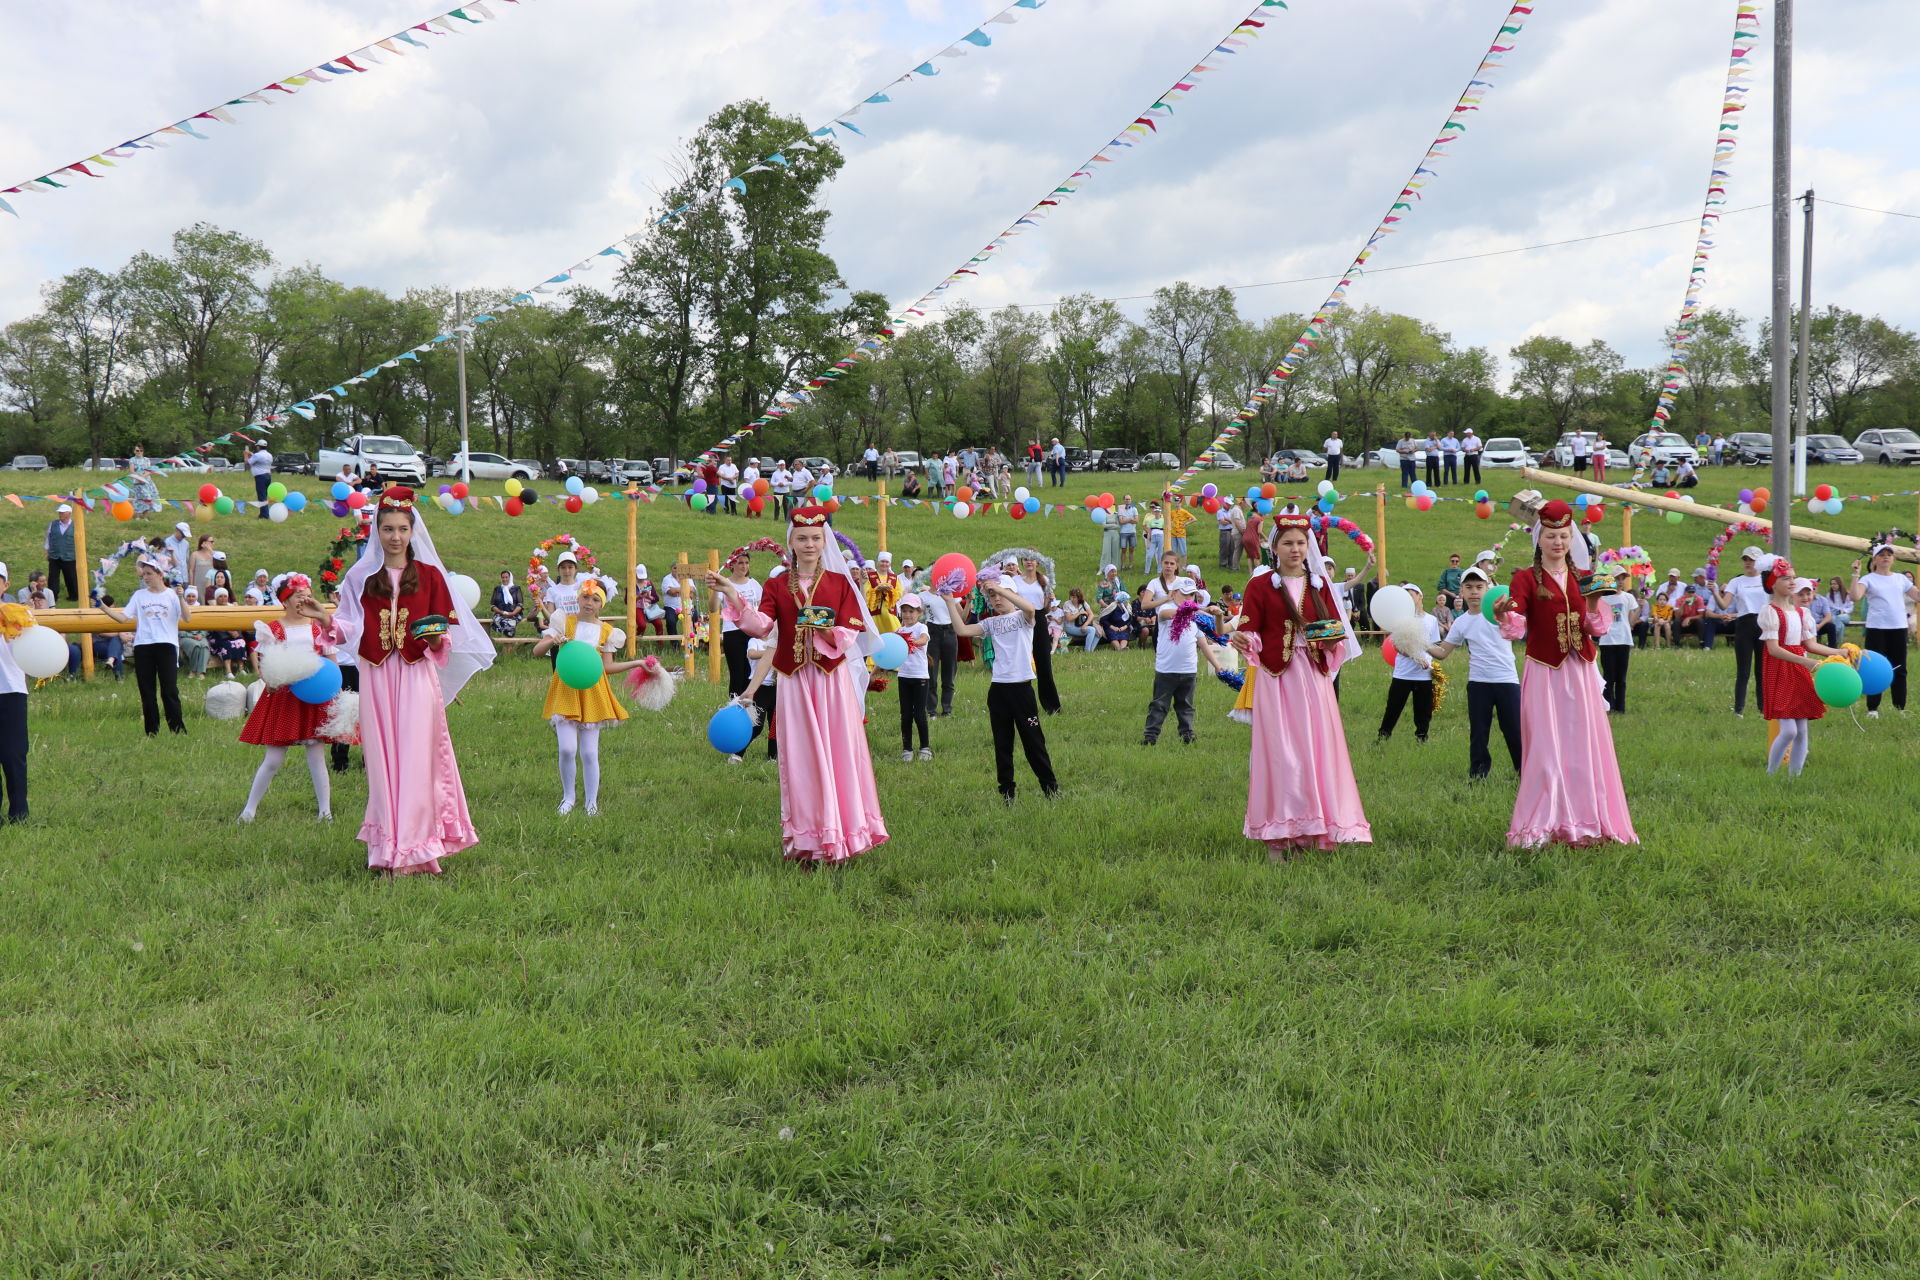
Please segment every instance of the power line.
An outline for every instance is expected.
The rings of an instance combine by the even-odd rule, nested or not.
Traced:
[[[1920,214],[1898,211],[1871,208],[1827,199],[1815,196],[1817,203],[1855,210],[1911,219],[1920,220]]]
[[[1665,222],[1593,234],[1569,239],[1373,269],[1364,274],[1370,276],[1420,268],[1464,262],[1589,242],[1658,229],[1698,224],[1698,217],[1689,217]],[[1321,282],[1343,278],[1337,273],[1292,279],[1223,286],[1233,291]],[[1064,299],[1051,302],[1023,304],[1005,304],[1020,309],[1049,309],[1063,305]],[[1102,302],[1146,300],[1156,296],[1151,294],[1129,295],[1094,300]],[[1769,207],[1769,201],[1726,211],[1728,215]],[[1919,215],[1899,214],[1913,218]]]

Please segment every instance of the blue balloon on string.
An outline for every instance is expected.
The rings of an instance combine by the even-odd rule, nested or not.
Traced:
[[[1024,500],[1022,505],[1029,514],[1037,513],[1041,507],[1041,503],[1036,499],[1031,496]]]
[[[335,662],[323,658],[317,670],[307,677],[288,686],[296,698],[307,705],[323,705],[331,701],[339,694],[343,683],[341,669]]]
[[[872,659],[876,669],[888,671],[898,670],[908,658],[908,646],[904,638],[896,632],[884,635]]]
[[[1334,505],[1328,498],[1322,497],[1317,504],[1319,510],[1324,513],[1329,513],[1333,511]]]
[[[343,481],[335,481],[330,491],[334,500],[343,502],[351,495],[352,487]]]
[[[1257,512],[1262,515],[1266,515],[1271,513],[1273,509],[1273,501],[1262,498],[1256,500],[1254,504]]]
[[[580,476],[570,476],[567,480],[565,486],[567,492],[571,495],[578,496],[585,488],[585,481]]]
[[[1857,668],[1861,681],[1863,694],[1870,696],[1882,695],[1890,686],[1895,673],[1892,663],[1883,655],[1874,651],[1867,651],[1862,654]]]
[[[290,512],[301,512],[307,504],[308,499],[304,493],[297,491],[290,491],[283,500],[285,505]]]
[[[1424,481],[1420,480],[1414,480],[1411,486],[1411,492],[1413,496],[1422,496],[1428,492],[1428,487]]]

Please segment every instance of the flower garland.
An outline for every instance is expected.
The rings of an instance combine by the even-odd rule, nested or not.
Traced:
[[[1771,526],[1765,523],[1752,521],[1743,521],[1729,525],[1715,537],[1708,554],[1706,567],[1709,582],[1718,582],[1717,569],[1722,550],[1727,542],[1740,533],[1767,534],[1771,533]]]
[[[1654,564],[1648,553],[1638,545],[1604,550],[1599,554],[1599,561],[1603,564],[1619,564],[1625,567],[1630,576],[1637,578],[1650,578],[1654,572]]]
[[[548,554],[558,547],[561,551],[572,551],[576,557],[580,573],[597,575],[597,561],[592,550],[569,534],[561,534],[543,541],[534,550],[529,558],[528,579],[528,590],[537,598],[544,593],[548,580],[545,564]]]
[[[776,554],[783,565],[787,563],[785,545],[771,538],[761,537],[732,550],[722,562],[723,568],[738,559],[747,558],[757,552],[770,552]]]
[[[342,526],[331,545],[327,557],[321,562],[316,578],[325,597],[330,598],[334,595],[336,586],[344,576],[348,559],[358,557],[371,532],[371,526],[363,521],[351,526]]]

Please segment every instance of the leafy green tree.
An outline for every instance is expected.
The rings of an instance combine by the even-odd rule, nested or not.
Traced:
[[[272,255],[261,242],[202,222],[174,233],[170,255],[136,254],[122,275],[139,322],[140,340],[152,374],[163,381],[163,393],[177,400],[190,414],[205,439],[244,419],[252,366],[245,333],[263,297],[258,277],[272,266]]]
[[[1238,316],[1232,292],[1223,287],[1201,288],[1182,281],[1157,289],[1146,315],[1145,328],[1151,336],[1159,375],[1164,382],[1179,456],[1187,461],[1192,430],[1203,418],[1203,394],[1209,372],[1219,364],[1223,341]]]
[[[1579,346],[1564,338],[1541,335],[1524,340],[1509,351],[1516,364],[1512,386],[1526,404],[1536,425],[1551,435],[1551,444],[1567,431],[1592,429],[1600,425],[1595,406],[1624,364],[1619,354],[1599,338]]]

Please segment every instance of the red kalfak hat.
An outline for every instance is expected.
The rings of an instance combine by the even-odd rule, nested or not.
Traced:
[[[377,506],[378,510],[400,510],[413,511],[415,504],[415,492],[406,486],[392,486],[382,491]]]
[[[832,514],[824,505],[810,505],[794,509],[790,515],[790,523],[795,526],[810,527],[824,527],[828,525]]]
[[[1540,528],[1567,528],[1573,526],[1575,518],[1573,509],[1565,500],[1555,499],[1542,504],[1537,517]]]

